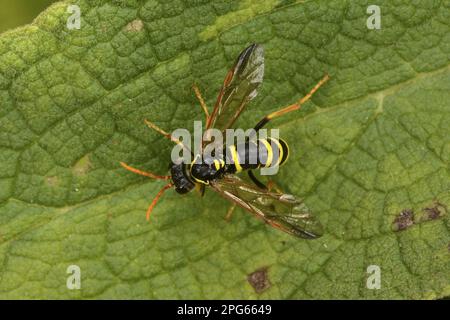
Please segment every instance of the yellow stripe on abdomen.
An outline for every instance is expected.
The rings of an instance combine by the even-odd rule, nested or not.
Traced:
[[[269,142],[265,139],[259,139],[258,141],[262,143],[265,147],[267,152],[267,158],[266,162],[264,166],[267,168],[270,167],[273,160],[273,151],[271,146]]]
[[[236,147],[235,145],[231,145],[229,148],[229,149],[231,153],[232,159],[236,168],[236,171],[239,172],[243,170],[239,162],[239,157],[237,152]]]
[[[279,166],[283,158],[283,148],[278,139],[270,138],[268,138],[272,141],[277,145],[277,148],[279,153],[277,158],[277,162],[276,165]]]

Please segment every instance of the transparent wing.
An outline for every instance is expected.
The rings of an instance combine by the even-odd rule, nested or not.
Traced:
[[[315,219],[307,206],[299,199],[292,195],[286,194],[275,193],[260,189],[255,186],[245,183],[241,179],[234,175],[228,175],[222,179],[211,182],[212,188],[225,198],[235,203],[250,212],[270,225],[281,230],[298,237],[308,239],[314,239],[320,237],[323,233],[323,228],[319,221]]]
[[[245,107],[247,103],[257,95],[257,89],[263,80],[264,70],[264,52],[263,47],[257,44],[252,44],[244,50],[240,54],[232,69],[228,73],[221,89],[212,113],[206,128],[216,128],[222,131],[231,127]]]

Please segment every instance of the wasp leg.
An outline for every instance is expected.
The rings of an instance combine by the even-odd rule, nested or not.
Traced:
[[[197,183],[195,186],[195,190],[198,192],[201,197],[203,197],[205,192],[205,186],[206,185]]]
[[[264,190],[267,190],[268,188],[268,187],[258,180],[251,170],[249,170],[248,173],[249,178],[252,180],[255,185]]]
[[[199,89],[196,84],[192,84],[194,85],[192,87],[199,102],[205,114],[206,118],[206,123],[208,123],[209,119],[209,115],[208,108],[203,98]]]
[[[293,111],[300,109],[303,104],[310,99],[315,92],[326,82],[330,79],[329,75],[327,73],[311,90],[310,92],[296,103],[283,108],[270,114],[266,116],[254,127],[255,131],[257,131],[263,127],[265,125],[271,120],[278,117],[290,112]]]
[[[228,222],[230,222],[232,215],[236,207],[236,205],[234,202],[229,208],[225,217],[225,220]]]
[[[250,171],[249,169],[248,174],[250,178],[259,188],[270,191],[274,190],[279,193],[283,193],[273,180],[269,180],[266,186],[260,181],[258,180],[251,170]]]
[[[134,168],[128,165],[123,162],[120,162],[121,166],[127,170],[128,170],[134,173],[154,179],[163,180],[168,180],[172,177],[168,176],[164,176],[156,175],[150,172],[141,171],[141,170]]]
[[[269,180],[266,187],[267,187],[267,190],[270,191],[274,190],[278,193],[283,194],[283,192],[277,185],[273,180]]]

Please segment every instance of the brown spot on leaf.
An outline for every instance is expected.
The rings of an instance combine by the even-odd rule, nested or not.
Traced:
[[[125,30],[129,32],[138,32],[142,30],[144,26],[144,24],[142,20],[138,19],[132,21],[125,26]]]
[[[427,218],[431,220],[432,220],[436,219],[440,217],[440,211],[437,207],[433,207],[431,208],[425,208],[423,209],[427,215]]]
[[[433,206],[424,208],[422,209],[425,215],[424,214],[423,220],[427,221],[430,220],[434,220],[439,218],[443,216],[446,212],[446,206],[436,201],[437,202],[434,202]]]
[[[400,213],[395,219],[393,223],[394,223],[394,230],[397,231],[405,230],[406,229],[414,224],[414,213],[412,209],[405,209],[400,212]]]
[[[268,277],[268,269],[269,268],[265,267],[255,271],[247,276],[247,279],[250,284],[258,294],[270,288],[271,284]]]

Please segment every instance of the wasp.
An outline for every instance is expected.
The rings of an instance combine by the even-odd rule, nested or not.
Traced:
[[[168,180],[167,184],[158,192],[148,208],[146,216],[148,220],[152,211],[159,199],[167,189],[174,187],[176,192],[183,194],[187,193],[194,189],[200,190],[203,195],[206,186],[233,203],[227,215],[229,217],[236,204],[273,227],[301,238],[312,239],[320,237],[323,233],[323,227],[300,198],[293,195],[277,191],[273,192],[271,187],[262,183],[257,179],[252,170],[283,164],[289,156],[288,144],[282,139],[267,138],[254,140],[247,139],[243,145],[229,145],[226,157],[212,156],[204,158],[203,161],[195,161],[203,156],[197,153],[192,162],[176,161],[169,164],[170,175],[163,176],[140,170],[121,162],[122,167],[130,171],[153,179]],[[232,68],[228,71],[211,114],[198,88],[194,83],[193,89],[206,117],[206,129],[214,128],[223,131],[232,127],[249,102],[256,96],[258,88],[262,82],[264,73],[264,51],[262,45],[252,44],[241,52]],[[329,80],[329,76],[325,75],[311,90],[307,95],[295,103],[280,109],[267,115],[253,127],[256,133],[273,119],[299,109],[325,82]],[[144,120],[147,125],[179,145],[184,146],[182,142],[150,121]],[[237,172],[246,171],[252,182],[247,182],[238,177]],[[247,162],[251,154],[255,149],[258,153],[257,162],[251,164]]]

